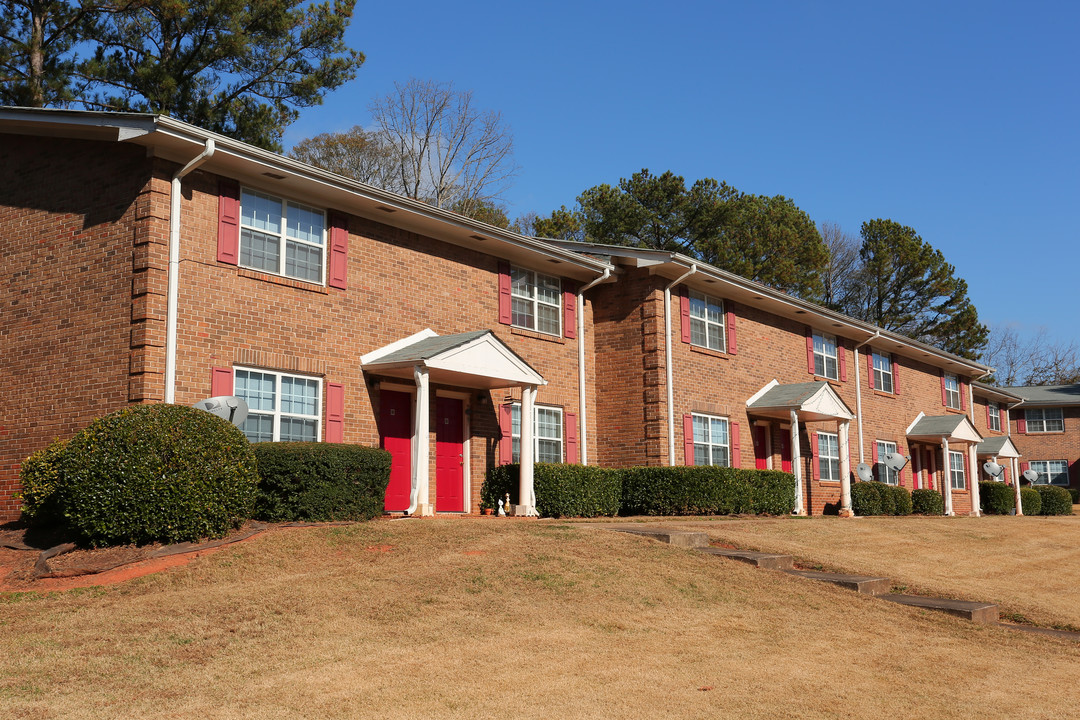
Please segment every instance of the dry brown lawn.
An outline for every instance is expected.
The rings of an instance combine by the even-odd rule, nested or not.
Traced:
[[[1023,619],[1039,625],[1080,629],[1080,515],[1060,517],[926,517],[841,519],[837,517],[725,519],[686,522],[687,526],[706,530],[713,539],[742,548],[792,554],[806,565],[847,572],[888,577],[908,592],[1000,604],[1003,619]]]
[[[113,586],[45,595],[6,595],[0,603],[0,718],[631,718],[654,717],[1065,718],[1080,713],[1080,686],[1072,680],[1080,659],[1080,646],[1061,640],[972,624],[636,537],[552,521],[424,519],[268,533],[164,573]],[[997,524],[941,523],[986,536]],[[1026,679],[1032,671],[1054,683]],[[791,521],[812,530],[817,522]]]

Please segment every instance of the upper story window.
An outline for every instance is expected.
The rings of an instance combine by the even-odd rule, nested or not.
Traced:
[[[886,354],[881,354],[877,352],[873,352],[872,359],[873,363],[874,381],[873,388],[889,393],[894,392],[894,377],[891,356]]]
[[[694,455],[693,465],[708,465],[731,466],[729,424],[726,418],[704,415],[692,414]]]
[[[1061,460],[1055,461],[1034,461],[1030,462],[1030,468],[1040,474],[1035,484],[1049,484],[1069,486],[1068,465],[1067,461]]]
[[[722,300],[691,290],[688,292],[690,320],[691,344],[719,351],[723,351],[727,348],[724,305]]]
[[[894,485],[899,485],[899,471],[892,469],[885,464],[885,457],[890,453],[894,453],[898,450],[896,443],[887,441],[876,441],[877,456],[879,461],[877,466],[878,480],[887,484]]]
[[[560,408],[541,406],[534,406],[534,461],[542,463],[563,463],[563,414]],[[512,462],[516,463],[520,462],[521,423],[521,403],[514,403],[511,408],[511,428]]]
[[[326,231],[326,219],[324,211],[246,188],[241,193],[239,265],[246,267],[313,283],[323,283]]]
[[[251,442],[290,441],[319,441],[321,398],[321,379],[262,370],[236,368],[234,372],[234,394],[244,399],[249,407],[249,414],[241,429]]]
[[[1064,432],[1063,412],[1061,408],[1046,408],[1042,409],[1025,409],[1026,431],[1029,433],[1060,432]]]
[[[945,399],[945,403],[948,408],[961,409],[961,400],[960,385],[957,375],[946,373],[944,377]]]
[[[834,380],[839,380],[838,371],[838,361],[837,340],[835,336],[813,331],[814,374]]]
[[[562,293],[560,278],[544,275],[530,270],[515,267],[511,268],[511,306],[512,312],[511,325],[557,336],[562,335],[560,303]]]
[[[962,490],[966,489],[966,475],[965,454],[960,452],[949,451],[949,463],[951,488],[957,490]]]
[[[818,432],[818,455],[821,480],[839,482],[841,478],[839,466],[840,459],[838,439],[838,435],[833,433]]]
[[[1001,426],[1000,407],[998,403],[992,401],[988,403],[988,426],[991,431],[1001,431]]]

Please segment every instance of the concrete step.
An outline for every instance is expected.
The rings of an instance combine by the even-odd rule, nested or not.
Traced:
[[[881,596],[891,591],[891,582],[889,578],[845,574],[816,571],[788,569],[785,573],[809,579],[827,582],[864,594],[875,596]]]
[[[700,548],[708,546],[708,537],[706,533],[694,531],[688,531],[645,524],[637,525],[626,525],[598,524],[593,526],[603,529],[639,535],[680,547],[695,548]]]
[[[941,611],[967,619],[973,622],[987,624],[997,624],[999,620],[998,606],[994,604],[899,594],[885,594],[880,597],[888,601],[910,606]]]
[[[783,555],[715,547],[701,547],[701,551],[709,554],[728,558],[753,565],[758,568],[785,570],[792,568],[793,564],[792,557],[788,555]]]

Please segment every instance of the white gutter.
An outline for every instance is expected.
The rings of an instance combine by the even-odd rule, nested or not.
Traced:
[[[577,332],[579,403],[578,409],[579,413],[578,439],[579,443],[579,460],[582,465],[588,465],[586,396],[585,383],[584,301],[584,292],[609,278],[611,273],[611,268],[606,268],[601,277],[597,278],[578,289],[576,300],[577,306],[576,318]]]
[[[671,329],[671,288],[680,283],[688,277],[696,273],[698,268],[696,263],[691,264],[690,270],[666,286],[664,290],[665,332],[665,353],[666,383],[668,418],[668,466],[675,466],[674,420],[673,379]]]
[[[177,344],[178,284],[180,249],[180,216],[182,179],[213,156],[215,151],[215,141],[207,138],[203,151],[173,175],[171,184],[167,306],[166,329],[166,356],[164,402],[172,404],[175,400]]]
[[[859,355],[859,348],[863,347],[880,337],[880,329],[874,335],[863,342],[855,346],[854,353],[856,389],[856,409],[857,425],[859,441],[859,462],[864,464],[865,458],[861,398],[861,386],[860,371],[861,363]]]

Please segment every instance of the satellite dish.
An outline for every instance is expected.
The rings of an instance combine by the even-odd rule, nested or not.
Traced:
[[[995,462],[991,461],[987,461],[982,466],[987,475],[995,479],[999,477],[1005,469],[1002,466]]]
[[[865,482],[869,482],[873,480],[873,474],[872,467],[865,463],[859,463],[856,468],[856,473],[860,480]]]
[[[886,466],[892,470],[898,471],[903,470],[909,459],[898,453],[889,453],[884,456],[883,461]]]
[[[1029,483],[1033,484],[1037,481],[1039,477],[1039,473],[1033,470],[1029,469],[1023,472],[1023,478],[1029,482]]]
[[[234,396],[217,396],[195,403],[192,407],[209,412],[239,427],[243,424],[248,415],[248,405],[244,399]]]

